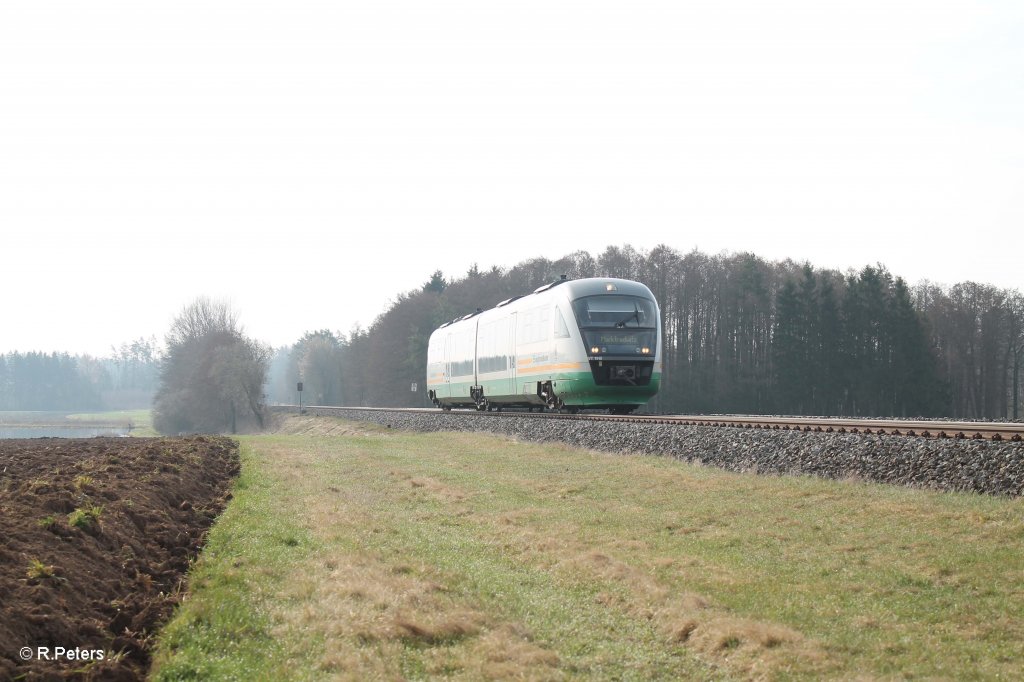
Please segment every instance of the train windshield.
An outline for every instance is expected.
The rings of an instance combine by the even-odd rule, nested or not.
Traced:
[[[580,328],[603,329],[645,328],[654,329],[657,321],[654,302],[645,298],[621,295],[599,295],[576,299],[572,304]]]

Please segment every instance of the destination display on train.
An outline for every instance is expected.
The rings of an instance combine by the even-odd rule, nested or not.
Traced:
[[[596,336],[596,343],[599,345],[628,345],[637,346],[641,344],[637,334],[611,333],[598,333]]]

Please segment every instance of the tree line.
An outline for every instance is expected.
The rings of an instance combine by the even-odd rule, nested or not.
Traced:
[[[67,353],[13,352],[0,355],[0,410],[15,411],[57,411],[143,408],[150,406],[158,378],[159,352],[155,338],[141,338],[111,349],[110,357],[97,358],[86,355],[71,355]]]
[[[423,387],[427,341],[433,329],[455,317],[529,291],[564,274],[572,278],[604,276],[638,280],[651,288],[661,306],[664,326],[662,391],[649,407],[660,412],[753,413],[861,416],[939,416],[995,419],[1023,417],[1024,301],[1020,292],[969,282],[946,288],[926,281],[913,287],[878,264],[843,273],[791,261],[771,262],[750,253],[727,254],[683,253],[664,245],[645,253],[629,246],[609,247],[596,257],[583,250],[554,261],[539,257],[506,269],[472,267],[464,276],[447,280],[439,270],[420,288],[405,293],[366,330],[357,328],[347,335],[325,330],[308,333],[292,347],[278,350],[271,362],[270,400],[294,404],[296,382],[303,380],[305,403],[410,406],[426,404]]]
[[[582,250],[556,260],[535,258],[506,269],[472,267],[464,276],[448,279],[438,270],[419,288],[404,293],[367,328],[344,334],[324,329],[308,332],[292,346],[273,350],[245,335],[228,305],[198,298],[174,320],[162,353],[153,337],[120,345],[106,358],[37,352],[0,354],[0,410],[68,410],[117,409],[153,405],[157,427],[166,432],[235,430],[263,426],[266,402],[295,403],[297,382],[303,381],[305,404],[405,406],[426,406],[424,379],[428,337],[443,322],[531,290],[565,275],[571,278],[605,276],[639,280],[651,288],[661,307],[663,326],[663,384],[649,409],[662,412],[753,413],[867,416],[939,416],[993,419],[1024,418],[1024,299],[1020,292],[967,281],[947,288],[927,281],[912,287],[879,264],[843,273],[789,260],[772,262],[749,253],[709,255],[696,250],[685,254],[664,245],[645,253],[628,246],[608,248],[596,257]]]
[[[15,352],[0,356],[0,410],[27,411],[55,411],[83,409],[97,409],[101,406],[100,392],[96,382],[89,377],[92,363],[65,353]]]

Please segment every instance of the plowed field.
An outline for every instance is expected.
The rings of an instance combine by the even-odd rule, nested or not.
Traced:
[[[170,615],[181,594],[184,575],[204,542],[206,531],[227,502],[230,482],[239,470],[238,443],[223,437],[196,436],[176,438],[116,438],[0,440],[0,679],[141,679],[149,667],[151,635]]]

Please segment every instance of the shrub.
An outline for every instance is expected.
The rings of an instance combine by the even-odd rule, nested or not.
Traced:
[[[52,515],[48,515],[37,522],[39,526],[47,530],[51,531],[55,530],[58,526],[58,521],[56,517]]]
[[[54,570],[52,566],[48,566],[38,559],[31,559],[26,574],[28,578],[33,581],[40,582],[54,578]]]
[[[100,506],[90,506],[78,508],[68,515],[68,522],[70,526],[83,530],[89,530],[96,527],[103,508]]]

